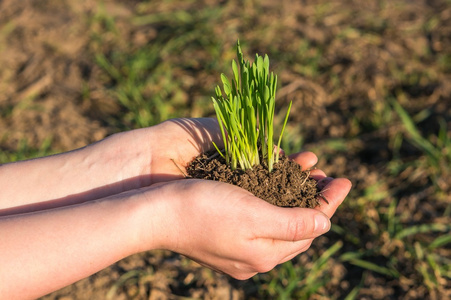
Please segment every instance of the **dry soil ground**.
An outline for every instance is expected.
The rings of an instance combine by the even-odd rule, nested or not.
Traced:
[[[383,99],[395,97],[413,114],[424,113],[417,116],[421,131],[427,136],[440,130],[438,119],[444,120],[449,135],[451,108],[451,4],[447,1],[283,1],[277,4],[265,0],[255,8],[250,0],[242,7],[235,1],[199,2],[155,1],[139,7],[139,1],[98,1],[91,0],[69,1],[28,1],[2,0],[0,7],[0,151],[15,152],[25,140],[29,147],[38,148],[48,142],[53,151],[64,151],[87,145],[123,128],[110,119],[123,115],[124,105],[107,91],[116,82],[107,78],[94,56],[100,52],[113,61],[113,47],[128,48],[109,35],[107,15],[114,20],[118,36],[134,48],[161,41],[159,37],[167,33],[171,23],[163,18],[146,26],[129,20],[133,15],[160,12],[186,11],[200,18],[203,7],[212,7],[221,12],[219,22],[205,17],[199,21],[213,20],[208,32],[218,40],[224,37],[220,52],[232,49],[237,37],[249,41],[247,53],[281,51],[286,56],[276,56],[275,67],[281,66],[279,98],[282,103],[295,102],[290,122],[301,123],[305,146],[325,157],[319,166],[332,175],[350,177],[359,193],[352,194],[355,205],[368,198],[380,200],[374,193],[382,191],[384,199],[400,199],[396,209],[402,224],[445,223],[450,220],[441,214],[449,207],[450,178],[438,178],[437,183],[445,195],[438,202],[428,174],[411,166],[392,178],[388,178],[387,162],[401,155],[404,163],[421,157],[420,151],[408,142],[394,148],[402,128]],[[252,282],[240,283],[206,269],[187,259],[166,251],[154,251],[129,257],[90,277],[43,298],[49,299],[174,299],[181,296],[206,299],[241,299],[261,296],[257,289],[269,288]],[[425,286],[416,266],[403,256],[403,250],[388,241],[381,252],[371,262],[383,265],[389,256],[399,255],[396,266],[405,276],[385,276],[375,272],[364,273],[364,268],[330,259],[330,272],[333,276],[325,287],[331,297],[341,298],[361,283],[359,298],[400,299],[439,298],[449,296],[450,285],[445,276],[440,288],[432,291]],[[172,65],[190,60],[190,67],[175,69],[173,79],[180,82],[180,99],[191,110],[183,116],[196,116],[209,113],[200,111],[193,100],[200,95],[207,99],[220,74],[204,72],[210,64],[203,51],[190,52],[188,47]],[[356,216],[352,205],[340,211],[333,221],[361,239],[360,245],[367,250],[381,244],[382,240],[372,240],[367,233],[376,230],[365,222],[367,217],[379,222],[380,211],[369,201],[362,214]],[[311,258],[331,245],[338,238],[332,234],[317,241],[314,249],[298,259],[297,264],[311,265]],[[179,14],[176,22],[197,28],[189,17]],[[188,29],[173,28],[177,35],[191,33]],[[345,241],[343,249],[356,250],[349,241]],[[95,43],[100,33],[104,44]],[[227,65],[232,57],[226,56]]]

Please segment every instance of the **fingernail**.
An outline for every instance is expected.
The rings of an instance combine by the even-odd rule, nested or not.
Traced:
[[[329,231],[331,226],[329,218],[322,214],[316,214],[314,218],[315,223],[314,232],[317,234],[323,234]]]

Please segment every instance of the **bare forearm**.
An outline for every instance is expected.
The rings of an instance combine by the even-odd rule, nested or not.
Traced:
[[[176,119],[167,121],[152,127],[120,133],[87,147],[70,152],[29,161],[0,165],[0,216],[53,208],[100,198],[133,189],[148,186],[153,183],[183,178],[182,168],[197,155],[211,148],[213,140],[220,147],[221,141],[216,120],[205,118],[203,119]]]
[[[35,298],[65,286],[90,275],[123,258],[138,251],[139,229],[149,224],[141,224],[143,211],[142,202],[137,201],[135,197],[122,195],[89,202],[83,204],[35,213],[0,218],[0,287],[0,295],[6,299],[22,299]],[[151,225],[146,228],[148,232],[152,231]]]
[[[115,135],[100,142],[77,150],[48,157],[8,164],[0,166],[0,186],[2,190],[0,194],[0,215],[45,209],[99,198],[149,184],[150,148],[149,136],[151,129],[144,129]]]

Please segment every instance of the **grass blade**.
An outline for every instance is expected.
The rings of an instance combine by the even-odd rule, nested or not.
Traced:
[[[407,132],[410,136],[412,141],[416,146],[427,154],[437,164],[439,163],[441,152],[435,148],[433,144],[423,137],[417,128],[415,124],[409,115],[400,104],[396,101],[392,101],[392,105],[394,109],[400,117]]]
[[[425,224],[414,226],[409,227],[402,230],[395,235],[396,240],[397,239],[402,239],[409,236],[420,233],[424,233],[436,231],[441,232],[446,232],[451,230],[451,224],[443,224],[435,223],[433,224]]]

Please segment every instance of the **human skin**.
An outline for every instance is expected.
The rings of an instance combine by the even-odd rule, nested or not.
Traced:
[[[184,167],[198,154],[210,149],[212,140],[217,143],[221,141],[216,121],[212,119],[175,119],[147,128],[117,134],[92,145],[63,154],[0,166],[0,266],[0,294],[7,299],[31,299],[44,295],[90,275],[129,255],[153,249],[166,249],[186,255],[204,265],[238,279],[246,279],[258,273],[267,271],[308,249],[314,238],[328,231],[330,227],[330,218],[349,192],[351,185],[348,179],[331,179],[319,170],[312,170],[312,174],[324,188],[324,195],[328,201],[316,209],[298,208],[287,209],[274,206],[235,186],[223,183],[183,178]],[[306,168],[311,168],[318,160],[312,152],[294,154],[292,158]]]

